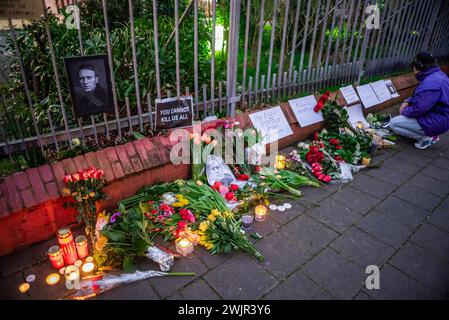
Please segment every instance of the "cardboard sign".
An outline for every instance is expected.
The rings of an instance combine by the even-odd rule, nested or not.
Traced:
[[[0,18],[23,19],[38,19],[44,14],[42,1],[38,0],[0,0]]]
[[[363,113],[362,104],[358,104],[356,105],[344,108],[347,110],[349,117],[349,121],[355,129],[355,126],[356,128],[358,122],[363,122],[364,126],[369,127],[369,123],[366,120]]]
[[[172,128],[181,127],[191,126],[193,122],[193,100],[192,95],[188,97],[173,98],[161,99],[163,100],[156,99],[156,130],[163,130]]]
[[[263,135],[263,139],[262,144],[265,145],[281,139],[292,134],[293,133],[289,124],[280,106],[261,111],[250,114],[249,116],[253,125],[257,130],[261,131]]]
[[[376,94],[370,84],[365,84],[367,85],[357,86],[356,88],[364,107],[367,109],[379,104],[380,103],[378,98]]]
[[[377,81],[370,84],[378,99],[380,104],[381,103],[386,102],[386,101],[391,100],[392,97],[390,92],[386,85],[385,84],[384,80],[379,80],[381,81]]]
[[[396,98],[400,97],[400,96],[397,90],[391,80],[385,80],[385,84],[388,89],[389,90],[392,97],[392,98]]]
[[[352,85],[348,85],[350,86],[343,87],[339,89],[343,96],[346,101],[346,104],[349,105],[360,101],[360,99]]]
[[[324,121],[324,119],[321,111],[317,113],[313,110],[317,103],[316,98],[312,95],[289,101],[289,104],[297,120],[301,127],[305,127],[319,122]]]

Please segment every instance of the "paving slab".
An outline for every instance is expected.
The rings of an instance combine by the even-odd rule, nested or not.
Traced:
[[[359,291],[365,280],[366,275],[363,269],[343,257],[332,249],[328,248],[319,254],[304,266],[301,271],[303,272],[311,279],[334,297],[338,299],[352,299]]]
[[[184,288],[180,290],[180,295],[187,300],[219,300],[220,296],[215,292],[213,290],[206,281],[200,278],[188,285]]]
[[[364,231],[385,243],[395,248],[399,248],[410,236],[413,233],[413,229],[397,221],[386,214],[377,211],[373,211],[366,216],[357,223],[356,222],[356,227]]]
[[[334,231],[327,226],[313,218],[306,215],[299,217],[278,231],[288,238],[294,243],[304,248],[307,253],[314,255],[321,250],[338,237],[338,233]]]
[[[363,268],[365,268],[370,265],[382,266],[394,252],[394,248],[383,243],[377,239],[354,227],[352,227],[332,243],[331,247],[351,261],[357,264]]]
[[[297,270],[301,266],[311,257],[304,249],[298,246],[280,233],[273,233],[256,244],[260,253],[264,255],[265,260],[259,264],[279,280],[283,280],[290,274]]]
[[[449,263],[449,233],[442,230],[427,223],[422,226],[419,229],[409,240],[418,246],[421,247],[445,260]]]
[[[449,263],[427,251],[409,242],[391,259],[391,264],[396,268],[424,285],[440,297],[445,298],[449,298]]]
[[[449,232],[449,208],[445,207],[445,203],[448,207],[449,205],[449,201],[446,201],[437,208],[431,216],[429,220],[429,223],[447,232]]]
[[[350,226],[362,218],[362,216],[356,209],[351,209],[348,205],[342,204],[336,201],[332,198],[329,198],[321,202],[320,207],[309,210],[307,214],[313,217],[327,225],[336,231],[341,233],[348,229]]]
[[[383,162],[382,165],[394,170],[410,176],[413,176],[424,168],[426,164],[424,163],[418,164],[410,162],[406,159],[400,158],[399,153],[398,156],[390,158]]]
[[[380,271],[380,289],[375,289],[369,290],[365,288],[361,291],[372,299],[381,300],[421,300],[436,299],[438,296],[427,288],[415,280],[391,266],[387,264]]]
[[[320,288],[320,287],[305,276],[299,272],[296,272],[287,279],[281,283],[263,297],[263,299],[272,300],[332,300],[335,299]]]
[[[331,199],[340,203],[358,212],[363,215],[367,213],[378,204],[381,200],[370,195],[366,193],[353,188],[349,185],[338,192],[332,195]],[[372,187],[375,188],[375,186]]]
[[[422,189],[415,187],[410,181],[402,186],[396,191],[392,194],[395,196],[412,204],[422,208],[426,210],[431,211],[437,207],[441,201],[439,197]]]
[[[376,211],[384,213],[388,216],[400,222],[413,228],[415,228],[425,221],[426,217],[430,215],[430,212],[424,209],[400,199],[394,196],[390,196],[384,200],[376,207]]]
[[[434,179],[437,180],[444,182],[449,183],[449,172],[448,168],[444,169],[432,166],[428,166],[422,170],[421,173]]]
[[[399,186],[406,182],[409,178],[409,176],[387,167],[383,166],[379,167],[381,168],[377,168],[366,171],[366,174],[383,181],[394,186]]]
[[[121,285],[121,286],[114,288],[100,295],[95,298],[97,300],[159,300],[160,298],[156,292],[151,286],[149,280],[144,280],[133,283]]]
[[[364,173],[360,173],[355,176],[355,178],[349,185],[353,188],[357,189],[367,194],[379,199],[383,199],[390,195],[395,189],[396,191],[396,186],[392,185],[370,176]]]
[[[219,295],[225,299],[235,299],[239,300],[244,299],[258,299],[275,286],[279,282],[260,266],[251,258],[242,254],[238,254],[218,266],[204,275],[204,278],[208,283]]]

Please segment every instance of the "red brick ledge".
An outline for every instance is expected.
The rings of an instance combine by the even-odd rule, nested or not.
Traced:
[[[52,236],[59,227],[75,222],[76,212],[72,209],[65,209],[61,206],[67,199],[63,197],[64,184],[62,179],[66,173],[70,173],[93,166],[104,170],[107,183],[105,190],[108,198],[101,203],[101,207],[105,209],[113,209],[119,200],[131,196],[144,185],[175,180],[188,177],[190,168],[187,164],[175,166],[170,161],[170,152],[172,144],[167,136],[158,136],[139,140],[89,153],[36,168],[27,169],[23,172],[16,173],[0,181],[0,256],[39,241],[45,240]],[[301,128],[287,102],[281,105],[294,134],[279,141],[279,148],[285,147],[303,139],[315,131],[323,128],[323,123]],[[395,105],[411,94],[418,83],[413,74],[391,78],[401,97],[372,108],[369,112],[376,112]],[[250,112],[245,112],[237,116],[242,128],[252,127],[249,117]],[[214,122],[203,124],[203,128],[211,126]],[[344,100],[341,98],[340,104],[344,105]]]

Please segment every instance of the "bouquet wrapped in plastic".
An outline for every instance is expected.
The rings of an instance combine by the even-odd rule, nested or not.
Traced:
[[[133,273],[111,274],[106,274],[87,277],[82,280],[80,284],[80,289],[68,298],[75,300],[85,300],[96,296],[102,293],[110,290],[122,284],[126,284],[154,277],[175,276],[195,276],[196,274],[192,272],[186,272],[168,273],[159,271],[150,270],[146,271],[137,271]]]

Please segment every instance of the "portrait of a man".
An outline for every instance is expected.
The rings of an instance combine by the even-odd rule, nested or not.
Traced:
[[[110,75],[107,60],[107,56],[103,55],[93,56],[66,58],[65,63],[75,115],[78,117],[83,117],[91,115],[98,114],[105,112],[113,112],[114,108],[112,98],[112,92],[109,79]]]
[[[221,182],[225,185],[228,186],[236,181],[235,177],[232,173],[229,167],[225,164],[223,158],[211,155],[209,155],[206,164],[206,173],[209,185],[213,185],[217,181]]]

